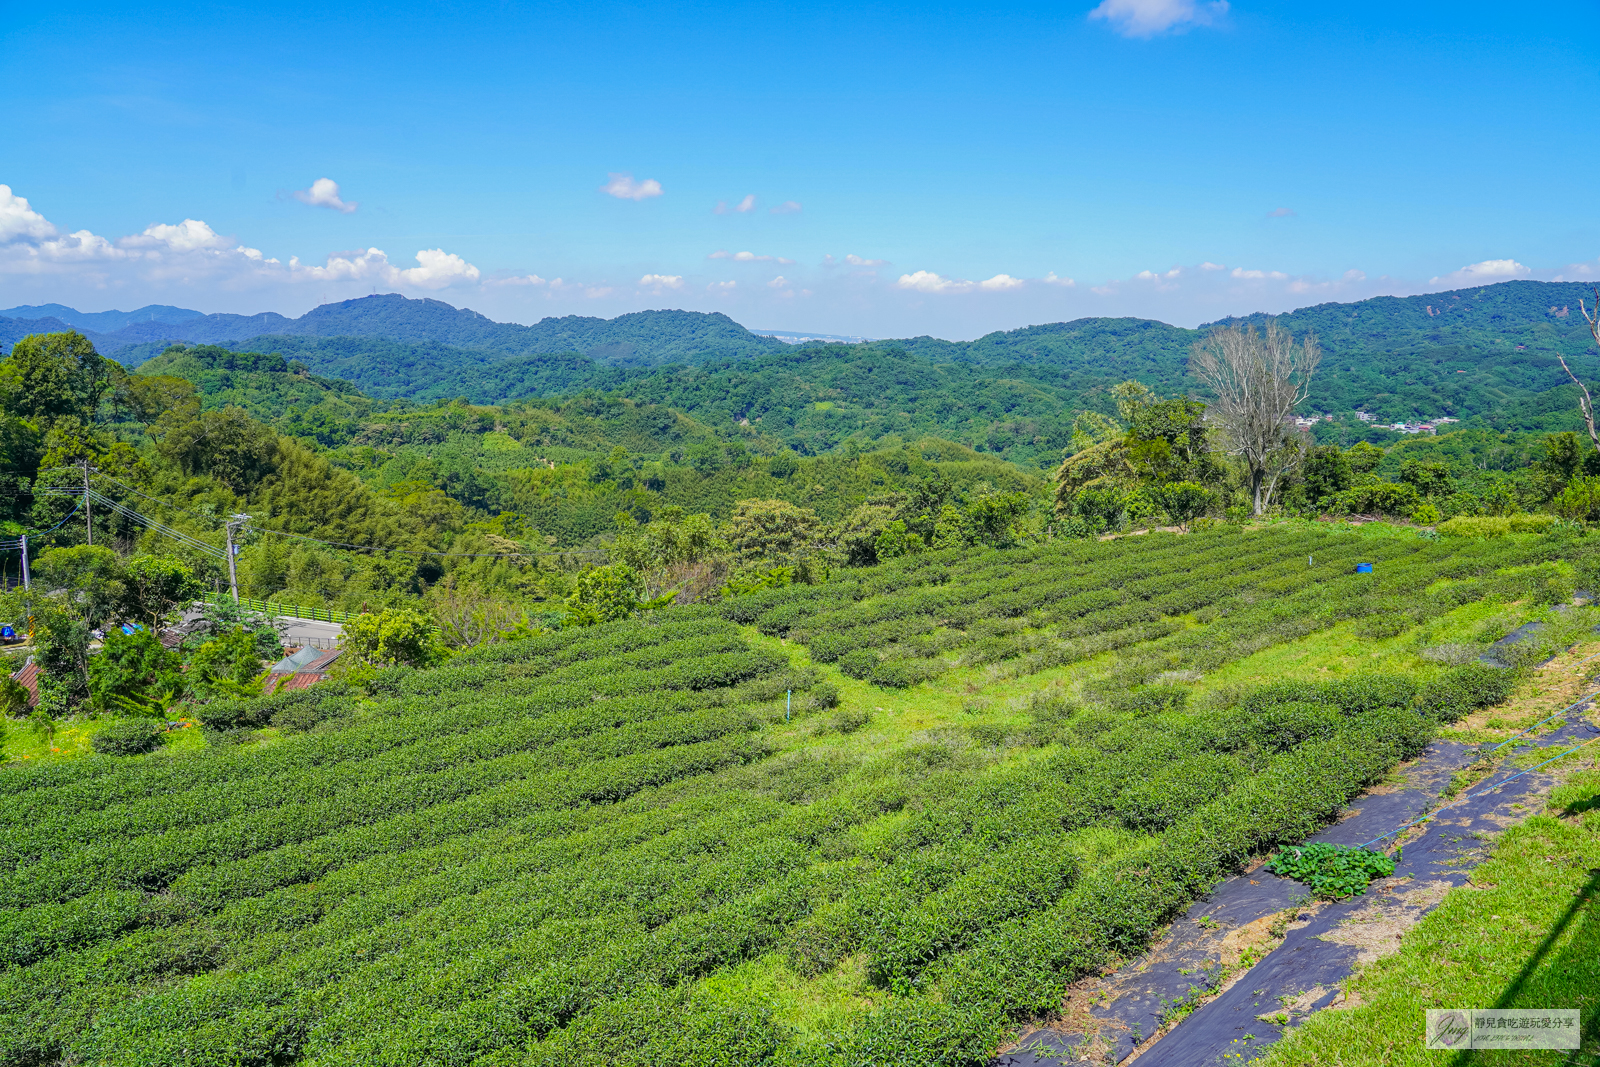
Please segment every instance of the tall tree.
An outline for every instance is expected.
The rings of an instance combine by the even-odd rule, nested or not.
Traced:
[[[1249,475],[1254,514],[1262,514],[1279,478],[1302,460],[1303,450],[1290,420],[1295,407],[1305,399],[1321,353],[1315,335],[1308,333],[1298,346],[1291,335],[1270,319],[1263,331],[1251,326],[1216,327],[1193,347],[1188,370],[1216,395],[1207,412],[1230,453],[1241,456]]]
[[[95,422],[99,404],[112,386],[112,365],[97,353],[92,343],[80,333],[72,332],[28,335],[16,343],[9,357],[0,361],[0,410],[33,421],[43,429],[62,417],[72,416],[87,424]]]
[[[1578,398],[1580,412],[1585,421],[1588,432],[1597,451],[1600,452],[1600,432],[1597,431],[1593,399],[1588,389],[1571,370],[1562,355],[1558,352],[1557,357],[1568,376],[1579,389],[1581,394]],[[1600,345],[1600,287],[1595,287],[1594,292],[1596,305],[1592,313],[1584,301],[1580,299],[1580,309],[1588,325],[1597,345]]]

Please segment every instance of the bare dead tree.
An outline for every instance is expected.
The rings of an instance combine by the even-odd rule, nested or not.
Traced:
[[[1215,327],[1207,337],[1194,345],[1188,368],[1216,396],[1207,412],[1224,442],[1224,450],[1243,459],[1249,474],[1254,514],[1262,514],[1280,477],[1299,463],[1304,453],[1290,421],[1295,407],[1309,396],[1309,384],[1320,359],[1320,348],[1315,336],[1309,332],[1298,346],[1290,334],[1270,319],[1262,332],[1251,326]]]
[[[1564,358],[1558,351],[1557,357],[1567,375],[1580,390],[1578,403],[1592,441],[1600,453],[1600,435],[1596,428],[1594,402],[1588,389],[1571,370]],[[1580,298],[1580,309],[1598,346],[1600,343],[1600,287],[1596,287],[1594,293],[1596,300],[1596,308],[1594,313],[1590,312],[1584,301]]]

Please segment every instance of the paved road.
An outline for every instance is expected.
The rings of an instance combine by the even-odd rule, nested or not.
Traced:
[[[301,618],[280,614],[276,620],[286,646],[304,646],[308,641],[320,647],[333,647],[342,636],[342,624]],[[203,613],[197,608],[192,608],[183,615],[181,625],[187,625],[202,617]]]
[[[305,645],[308,639],[314,639],[319,647],[329,647],[338,642],[342,634],[342,625],[337,623],[299,619],[294,617],[280,616],[279,620],[286,645]]]

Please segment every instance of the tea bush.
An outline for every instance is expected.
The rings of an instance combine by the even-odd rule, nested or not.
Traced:
[[[128,756],[152,752],[159,744],[162,731],[160,726],[152,720],[136,718],[123,718],[112,722],[95,734],[91,742],[94,751],[103,755],[116,756]]]
[[[1129,953],[1250,857],[1301,844],[1399,761],[1419,753],[1439,724],[1507,696],[1512,673],[1470,662],[1424,682],[1376,673],[1191,698],[1193,679],[1275,644],[1381,617],[1421,628],[1465,603],[1549,594],[1553,575],[1600,573],[1586,541],[1547,537],[1361,538],[1325,527],[1294,526],[919,554],[813,586],[793,586],[470,650],[438,668],[385,668],[360,681],[211,707],[215,728],[245,734],[268,721],[283,730],[270,744],[215,747],[181,758],[30,761],[0,771],[0,1063],[462,1063],[985,1064],[1021,1020],[1058,1010],[1066,985]],[[812,660],[882,687],[912,685],[967,663],[965,680],[1010,680],[1102,655],[1080,707],[1052,686],[1013,706],[974,692],[970,720],[896,736],[897,720],[851,740],[869,718],[816,668],[798,668],[738,627],[808,646]],[[790,967],[778,985],[820,975],[849,960],[879,989],[817,1033],[798,1031],[740,967]],[[786,691],[815,722],[783,727]]]

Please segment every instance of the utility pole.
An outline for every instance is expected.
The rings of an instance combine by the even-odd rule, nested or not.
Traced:
[[[92,514],[90,503],[89,467],[87,457],[81,461],[83,472],[83,499],[86,521],[87,543],[92,546],[93,540]]]
[[[31,590],[31,579],[28,558],[27,534],[21,535],[21,565],[24,591]]]
[[[243,526],[248,524],[250,517],[246,514],[235,514],[225,527],[227,540],[226,550],[232,596],[237,605],[239,601],[236,561],[238,549],[234,541],[234,530],[236,526]]]

